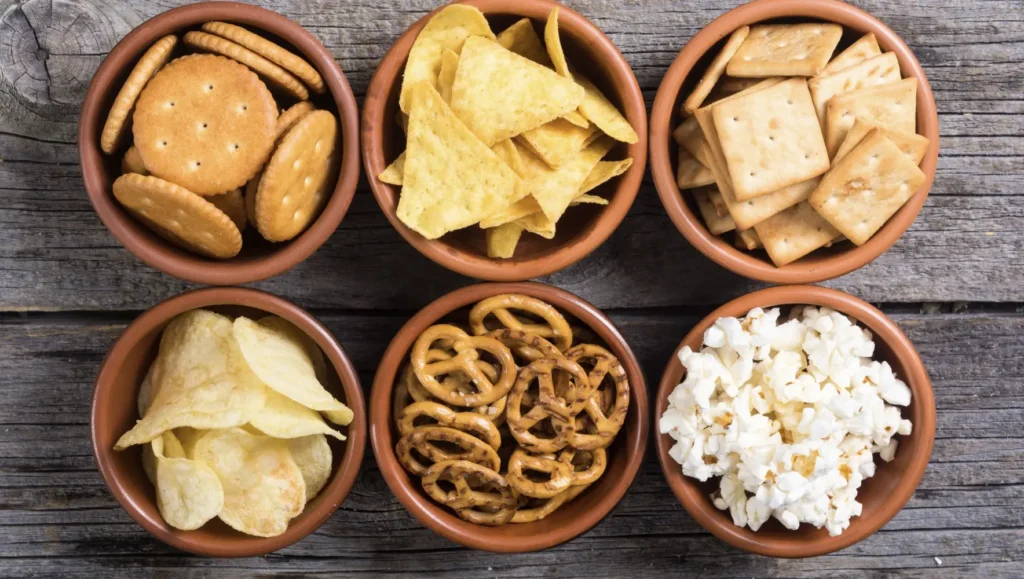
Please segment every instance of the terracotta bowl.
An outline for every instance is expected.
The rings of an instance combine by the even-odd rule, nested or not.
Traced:
[[[902,413],[913,422],[912,435],[898,437],[899,445],[894,461],[886,463],[876,458],[876,475],[865,480],[856,498],[863,503],[863,515],[853,518],[848,529],[838,536],[830,537],[826,529],[818,529],[805,524],[795,531],[788,530],[772,518],[756,532],[735,525],[727,511],[719,511],[708,497],[718,486],[721,477],[715,477],[704,483],[683,475],[681,466],[667,454],[675,441],[667,434],[655,434],[655,442],[659,460],[673,493],[691,515],[705,528],[722,540],[738,548],[766,556],[794,558],[818,556],[848,547],[866,538],[886,524],[907,502],[924,475],[934,443],[936,413],[932,387],[924,366],[912,343],[893,322],[875,307],[846,293],[816,286],[790,286],[772,288],[751,293],[727,303],[710,314],[687,334],[675,351],[660,382],[655,405],[655,422],[659,420],[668,405],[668,395],[684,379],[685,371],[676,355],[684,345],[696,351],[701,348],[704,333],[719,317],[741,317],[754,307],[766,308],[779,306],[800,305],[827,306],[853,318],[872,333],[876,344],[875,358],[888,362],[897,376],[912,389],[912,402]]]
[[[558,224],[555,239],[547,240],[531,234],[523,235],[512,259],[503,260],[487,258],[484,233],[476,226],[447,234],[438,240],[427,240],[401,222],[396,214],[400,188],[382,182],[376,177],[405,149],[405,135],[395,122],[403,70],[410,50],[419,32],[440,7],[420,19],[399,38],[385,56],[370,83],[364,103],[362,129],[362,154],[368,180],[379,205],[396,230],[417,250],[440,265],[467,276],[494,281],[513,281],[529,279],[553,273],[582,259],[604,242],[624,218],[635,198],[642,179],[646,162],[647,123],[644,99],[629,64],[607,36],[582,14],[551,0],[466,0],[462,3],[480,8],[497,34],[525,16],[531,18],[542,39],[545,20],[552,9],[558,7],[562,41],[568,60],[597,85],[624,114],[639,136],[638,142],[632,145],[620,143],[608,154],[608,159],[633,158],[633,165],[625,174],[606,183],[593,193],[610,199],[609,206],[578,206],[568,210]]]
[[[756,0],[730,11],[713,21],[690,40],[675,59],[662,81],[652,109],[650,147],[652,172],[657,190],[670,217],[678,229],[696,248],[721,266],[749,278],[780,284],[814,283],[846,274],[870,262],[889,249],[909,227],[923,206],[934,179],[939,147],[939,129],[935,101],[923,69],[907,44],[881,21],[854,6],[835,0]],[[724,238],[711,234],[705,225],[690,195],[679,190],[676,180],[678,146],[671,137],[671,132],[681,121],[680,106],[731,33],[742,26],[766,22],[799,22],[804,21],[826,21],[844,25],[845,32],[836,54],[863,34],[874,33],[882,50],[895,52],[903,77],[917,77],[917,131],[930,139],[930,146],[920,166],[927,178],[915,195],[863,246],[858,247],[846,241],[827,249],[820,249],[795,262],[779,268],[774,266],[764,251],[749,252],[735,248],[730,237]]]
[[[524,552],[542,550],[569,540],[585,532],[606,516],[621,499],[634,479],[643,461],[648,439],[649,419],[646,389],[639,365],[627,343],[609,319],[595,307],[577,296],[555,287],[537,283],[488,283],[469,286],[454,291],[429,304],[404,325],[388,347],[377,370],[371,395],[370,428],[371,441],[377,462],[388,485],[400,501],[422,524],[448,539],[469,547],[498,552]],[[393,386],[415,340],[427,328],[445,318],[464,325],[469,308],[485,298],[506,293],[520,293],[546,301],[593,332],[624,365],[630,384],[630,404],[625,424],[608,451],[608,464],[604,475],[579,497],[538,522],[490,527],[465,522],[453,512],[429,498],[423,491],[418,478],[410,476],[397,461],[394,448],[398,438],[392,419],[392,400]]]
[[[307,312],[284,299],[256,290],[240,288],[207,288],[187,292],[164,301],[145,312],[129,325],[114,344],[100,368],[96,381],[91,414],[91,432],[96,462],[106,484],[115,498],[132,518],[158,539],[176,548],[202,555],[221,557],[257,556],[281,549],[309,535],[328,519],[342,503],[355,481],[363,456],[367,430],[363,396],[356,372],[341,347],[328,330]],[[216,518],[195,531],[179,531],[165,524],[156,506],[154,490],[142,468],[141,445],[116,453],[113,447],[118,438],[135,424],[137,417],[136,400],[139,386],[156,355],[162,330],[177,315],[197,308],[206,308],[226,315],[255,317],[271,314],[284,318],[302,330],[318,344],[328,362],[328,374],[325,386],[334,396],[353,409],[353,423],[340,429],[348,437],[344,443],[328,437],[333,453],[334,465],[332,478],[316,498],[307,504],[302,514],[293,520],[284,534],[269,539],[249,536],[232,529]]]
[[[296,23],[277,13],[251,5],[231,2],[205,2],[172,9],[145,22],[120,41],[109,54],[95,74],[85,97],[79,122],[79,155],[85,186],[91,202],[103,223],[128,251],[153,268],[187,281],[215,285],[245,284],[282,273],[307,258],[326,241],[338,226],[350,205],[359,176],[357,103],[344,74],[329,51],[311,34]],[[215,20],[230,22],[244,26],[282,44],[303,57],[319,71],[329,90],[323,95],[311,94],[314,106],[335,112],[340,124],[339,145],[342,157],[334,191],[318,218],[301,234],[289,242],[274,244],[267,242],[250,226],[243,233],[243,248],[239,256],[226,260],[210,259],[174,246],[161,239],[124,210],[111,193],[112,182],[119,176],[122,151],[109,157],[100,150],[99,137],[110,106],[128,74],[146,49],[162,36],[198,28],[202,23]]]

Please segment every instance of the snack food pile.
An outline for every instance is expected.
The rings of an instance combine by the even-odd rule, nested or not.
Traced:
[[[421,30],[410,51],[401,88],[398,121],[406,132],[406,149],[377,177],[384,182],[402,187],[396,215],[405,224],[429,240],[476,224],[485,229],[489,257],[511,258],[523,231],[553,239],[557,222],[571,206],[583,203],[607,204],[609,200],[587,193],[631,167],[632,159],[603,161],[616,142],[636,143],[639,137],[626,119],[592,82],[568,65],[560,42],[557,7],[549,14],[542,43],[531,20],[524,18],[496,36],[482,13],[474,7],[453,4],[439,11]]]
[[[624,424],[629,404],[629,381],[621,362],[603,346],[578,342],[579,335],[553,305],[526,295],[502,294],[478,302],[469,313],[469,332],[449,323],[431,326],[419,336],[412,349],[409,362],[394,389],[393,407],[395,426],[400,436],[395,451],[400,464],[419,480],[428,497],[454,510],[462,519],[484,526],[539,521],[582,493],[604,473],[607,463],[607,450]]]
[[[794,308],[788,321],[779,324],[780,310],[755,308],[743,318],[720,318],[705,332],[700,353],[685,347],[677,353],[687,375],[668,397],[669,406],[660,418],[659,429],[677,441],[668,454],[682,466],[683,474],[703,481],[721,475],[720,487],[712,496],[716,508],[729,510],[735,524],[757,531],[771,516],[793,531],[802,523],[823,527],[833,536],[841,534],[863,507],[855,498],[863,480],[875,475],[874,453],[887,462],[894,459],[898,445],[895,435],[910,435],[913,424],[902,417],[899,407],[911,404],[911,389],[895,375],[888,363],[872,360],[875,346],[871,334],[845,315],[829,309],[808,306]]]
[[[194,310],[175,317],[162,333],[158,353],[141,386],[138,398],[139,422],[116,442],[115,451],[142,444],[145,471],[156,490],[157,505],[165,523],[179,530],[195,530],[216,516],[239,532],[262,537],[279,536],[328,482],[332,472],[332,450],[324,435],[345,441],[345,436],[323,420],[320,414],[341,427],[352,423],[353,412],[321,386],[326,372],[322,353],[313,340],[286,320],[271,315],[256,321],[243,317],[233,319],[207,310]]]
[[[123,152],[122,175],[113,184],[113,196],[141,222],[172,244],[208,257],[223,259],[237,255],[242,247],[242,232],[249,223],[269,242],[290,241],[307,228],[318,215],[330,193],[337,162],[337,119],[330,111],[318,110],[309,102],[310,92],[325,93],[324,80],[307,61],[245,28],[222,22],[209,22],[181,37],[169,34],[155,43],[139,60],[116,97],[101,134],[101,149],[110,156]],[[171,59],[180,43],[196,52]],[[294,103],[279,115],[280,103]],[[131,128],[132,144],[125,143]]]
[[[839,24],[804,23],[748,26],[734,31],[682,106],[684,121],[672,134],[680,148],[677,181],[679,189],[692,189],[700,212],[710,231],[717,236],[735,229],[737,247],[752,250],[763,247],[776,266],[784,266],[820,248],[847,239],[859,246],[867,242],[926,181],[918,166],[929,148],[929,139],[916,133],[916,78],[903,79],[895,53],[882,53],[873,34],[865,35],[832,59],[832,55],[844,32]]]

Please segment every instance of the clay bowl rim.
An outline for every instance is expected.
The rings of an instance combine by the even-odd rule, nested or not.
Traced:
[[[90,431],[96,464],[108,489],[124,510],[154,537],[171,546],[194,554],[218,557],[242,557],[263,555],[286,547],[312,534],[341,506],[357,478],[364,454],[368,429],[363,395],[357,372],[341,346],[328,329],[307,311],[282,298],[260,290],[232,287],[211,287],[189,291],[164,300],[143,313],[128,325],[108,351],[97,374],[90,415]],[[347,428],[344,454],[330,481],[317,496],[313,508],[307,506],[300,516],[292,520],[286,532],[276,537],[266,538],[247,536],[232,530],[236,536],[230,541],[196,541],[191,531],[178,531],[167,526],[158,514],[150,518],[139,508],[139,504],[153,501],[123,486],[121,470],[115,467],[113,442],[120,433],[115,433],[109,444],[100,444],[101,433],[108,421],[107,406],[112,400],[112,388],[121,365],[139,338],[181,313],[194,309],[213,306],[239,306],[257,309],[283,318],[294,324],[315,340],[336,372],[344,394],[344,402],[353,410],[354,420]],[[136,396],[131,396],[128,403],[134,405]]]
[[[725,13],[706,26],[685,45],[673,62],[660,85],[652,108],[650,145],[651,169],[658,194],[676,228],[703,254],[730,271],[752,279],[779,284],[799,284],[814,283],[838,277],[868,264],[891,248],[913,223],[924,204],[934,181],[939,149],[939,126],[935,100],[927,77],[912,50],[892,29],[867,12],[837,0],[755,0]],[[873,32],[883,50],[890,50],[896,54],[905,77],[917,77],[917,115],[918,133],[930,138],[929,148],[920,166],[926,177],[924,184],[906,204],[862,247],[853,246],[833,255],[811,255],[780,268],[775,267],[770,260],[736,248],[728,241],[711,233],[687,202],[676,183],[671,138],[673,113],[682,99],[681,89],[692,68],[720,40],[739,27],[771,19],[800,17],[838,23],[846,29],[864,33]]]
[[[231,2],[204,2],[171,9],[144,22],[119,41],[103,61],[90,82],[79,117],[78,143],[79,159],[84,183],[90,202],[106,228],[133,255],[148,266],[182,280],[211,285],[230,285],[254,282],[283,273],[312,255],[335,231],[345,215],[354,196],[360,172],[358,116],[357,103],[345,75],[326,47],[313,35],[295,22],[278,13],[256,6]],[[335,106],[340,126],[342,155],[337,182],[330,198],[317,219],[303,232],[291,241],[273,246],[268,254],[246,259],[213,260],[170,245],[133,218],[113,198],[109,185],[105,186],[108,158],[99,148],[99,135],[106,117],[104,104],[119,86],[113,86],[123,71],[137,60],[145,49],[161,37],[212,20],[232,22],[270,33],[291,44],[322,75]],[[110,175],[110,184],[118,175]]]
[[[431,17],[447,5],[436,8],[418,20],[398,38],[381,61],[368,87],[362,115],[362,155],[368,182],[380,208],[394,228],[418,251],[436,263],[463,275],[489,281],[519,281],[551,274],[578,262],[603,244],[623,220],[639,192],[647,160],[647,109],[641,90],[629,63],[609,38],[589,18],[554,0],[462,0],[455,3],[477,7],[487,16],[506,15],[531,18],[535,22],[543,22],[552,8],[559,8],[559,28],[586,40],[589,51],[598,55],[594,60],[605,69],[624,99],[622,110],[640,138],[632,145],[623,144],[634,163],[626,173],[616,178],[614,193],[609,195],[610,204],[602,209],[582,231],[545,255],[529,259],[499,260],[458,248],[444,239],[428,240],[402,223],[396,213],[399,188],[382,182],[377,177],[388,165],[384,149],[384,130],[400,131],[393,119],[385,118],[391,91],[400,79],[409,51],[417,35]]]
[[[925,451],[913,455],[896,488],[879,507],[852,519],[850,527],[839,536],[805,541],[770,539],[749,529],[735,526],[727,513],[716,508],[701,487],[702,483],[683,475],[680,466],[667,453],[675,441],[667,434],[655,433],[655,449],[663,472],[676,498],[700,525],[728,544],[750,552],[771,557],[798,558],[819,556],[846,548],[868,537],[884,526],[905,506],[924,476],[934,446],[936,413],[933,389],[924,364],[912,343],[893,321],[871,304],[844,292],[823,287],[794,285],[774,287],[753,292],[728,302],[711,313],[692,329],[674,350],[659,384],[655,402],[655,422],[666,410],[669,393],[682,381],[684,370],[676,354],[686,344],[696,351],[702,343],[704,331],[720,316],[744,316],[751,308],[796,305],[827,306],[853,318],[872,332],[876,343],[884,343],[892,352],[890,359],[898,359],[908,373],[900,376],[911,389],[914,407],[909,415],[914,421],[912,434],[899,440],[914,438],[923,442]],[[880,471],[890,463],[877,464]]]
[[[612,511],[632,485],[644,460],[648,443],[650,426],[647,392],[641,368],[629,345],[606,315],[587,301],[563,289],[537,282],[501,282],[470,285],[444,295],[423,308],[400,329],[384,353],[374,379],[370,400],[370,438],[376,461],[389,488],[410,513],[426,527],[449,540],[471,548],[495,552],[514,553],[538,551],[552,547],[577,537],[593,527]],[[397,375],[417,336],[425,329],[455,311],[489,297],[507,293],[519,293],[542,299],[576,318],[600,337],[623,363],[630,381],[631,400],[627,422],[617,439],[625,443],[617,451],[626,453],[625,467],[616,473],[607,470],[605,476],[618,478],[611,491],[598,498],[595,506],[567,524],[524,537],[506,536],[501,532],[510,526],[489,527],[467,523],[426,497],[396,459],[392,431],[392,391]],[[512,526],[521,528],[538,523],[525,523]],[[635,421],[635,430],[627,428]]]

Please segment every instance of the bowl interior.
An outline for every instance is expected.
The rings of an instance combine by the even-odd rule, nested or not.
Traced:
[[[163,330],[177,314],[194,308],[190,307],[172,312],[166,318],[134,333],[132,343],[124,345],[117,360],[108,360],[114,367],[104,369],[101,380],[97,385],[95,405],[102,407],[103,417],[93,422],[94,442],[101,468],[112,475],[113,481],[108,481],[115,495],[136,519],[163,540],[177,547],[195,552],[226,556],[262,553],[276,549],[283,538],[290,544],[313,530],[301,531],[316,519],[325,519],[340,501],[331,491],[339,482],[343,470],[352,470],[351,479],[363,453],[349,448],[351,444],[362,445],[363,435],[355,433],[355,428],[332,425],[350,439],[343,442],[327,436],[333,455],[332,476],[320,493],[306,505],[303,513],[291,521],[288,531],[283,535],[268,539],[244,535],[215,518],[196,531],[183,531],[172,528],[163,521],[155,502],[155,490],[142,468],[142,444],[117,453],[112,448],[118,438],[133,427],[138,418],[136,403],[140,384],[157,354]],[[304,321],[292,318],[281,312],[240,305],[202,305],[201,307],[230,317],[245,316],[255,319],[272,314],[284,317],[320,343],[317,333],[309,331]],[[321,345],[327,363],[324,387],[338,399],[353,407],[357,420],[362,421],[362,400],[351,400],[347,394],[332,353]],[[355,466],[342,465],[355,460]]]
[[[678,227],[690,229],[700,238],[701,250],[726,267],[742,269],[744,275],[778,283],[807,283],[841,275],[865,264],[890,247],[912,223],[928,194],[934,174],[938,151],[938,128],[935,106],[926,77],[909,47],[890,29],[873,17],[851,6],[837,2],[813,3],[785,0],[777,2],[753,2],[723,16],[710,25],[721,38],[706,48],[683,78],[675,94],[669,111],[667,144],[669,165],[671,170],[671,190],[683,199],[678,208],[685,214],[686,225],[673,215]],[[713,59],[721,50],[732,31],[744,25],[765,24],[787,24],[816,21],[837,23],[843,25],[843,36],[834,53],[838,54],[863,35],[874,32],[882,52],[894,52],[898,58],[903,78],[916,77],[919,82],[917,94],[917,132],[929,138],[932,142],[920,168],[929,177],[920,190],[864,245],[859,247],[848,241],[839,242],[828,248],[822,248],[792,263],[777,269],[763,249],[751,251],[737,249],[733,244],[733,233],[715,236],[707,229],[690,190],[680,191],[675,183],[679,147],[669,134],[682,122],[681,107]],[[690,43],[702,48],[712,40],[695,37]]]
[[[296,24],[277,14],[252,6],[212,2],[172,10],[146,22],[122,40],[109,56],[97,74],[90,91],[97,94],[84,105],[80,146],[87,188],[102,219],[128,249],[158,269],[171,269],[173,275],[205,283],[245,283],[283,271],[313,251],[337,225],[322,222],[337,214],[337,221],[347,209],[358,174],[346,178],[346,173],[358,170],[358,155],[356,149],[357,116],[351,91],[328,53],[318,41]],[[112,197],[111,185],[121,174],[121,159],[133,140],[130,127],[115,153],[107,156],[98,149],[99,137],[111,105],[135,64],[155,41],[168,34],[175,34],[180,38],[171,58],[201,51],[184,46],[180,36],[212,20],[226,21],[241,26],[302,57],[322,74],[328,91],[320,95],[310,90],[310,101],[316,108],[332,111],[339,122],[336,168],[331,170],[330,188],[333,192],[319,215],[304,232],[288,242],[269,243],[249,224],[242,233],[244,246],[238,256],[225,260],[214,260],[183,249],[164,240],[136,220]],[[281,111],[298,101],[267,82]]]
[[[935,410],[931,386],[922,364],[911,343],[888,318],[868,304],[836,291],[823,289],[797,297],[772,298],[770,292],[783,296],[777,291],[798,288],[774,288],[745,296],[716,310],[691,331],[673,354],[660,384],[654,419],[659,419],[667,407],[668,394],[685,378],[685,371],[677,357],[678,350],[687,345],[695,351],[701,349],[704,331],[720,316],[744,316],[753,307],[780,307],[784,318],[795,305],[827,306],[844,313],[872,332],[876,347],[873,359],[888,362],[897,376],[912,389],[912,403],[901,410],[903,417],[912,420],[913,430],[909,436],[896,435],[899,445],[894,460],[888,463],[875,456],[876,474],[864,481],[856,497],[863,505],[862,515],[853,518],[849,528],[838,537],[830,537],[827,530],[804,524],[792,532],[772,517],[757,532],[735,526],[728,511],[719,511],[709,497],[719,487],[720,476],[703,483],[682,474],[681,466],[667,455],[675,441],[667,434],[657,434],[659,457],[675,494],[695,518],[711,531],[728,542],[755,552],[775,556],[798,557],[822,554],[846,547],[868,536],[883,525],[900,510],[918,483],[930,456],[934,439]]]
[[[447,538],[471,547],[495,551],[514,552],[538,550],[555,545],[583,533],[611,511],[631,483],[642,460],[647,440],[647,403],[644,382],[635,358],[617,331],[590,306],[581,309],[562,296],[565,292],[537,284],[510,284],[524,287],[488,290],[486,285],[470,286],[447,296],[462,295],[436,312],[430,310],[438,301],[408,323],[390,345],[375,379],[371,413],[375,452],[385,478],[399,499],[422,522]],[[463,520],[450,510],[430,499],[422,489],[418,478],[407,473],[396,460],[394,449],[399,437],[392,418],[392,396],[394,383],[407,362],[412,344],[421,332],[432,324],[445,322],[465,324],[470,306],[483,298],[503,293],[526,293],[555,305],[570,321],[576,333],[578,327],[591,330],[588,340],[605,346],[617,356],[625,368],[630,382],[630,403],[625,424],[608,450],[608,465],[603,476],[574,500],[540,521],[491,527],[476,525]],[[535,288],[540,288],[544,293],[538,296]]]
[[[577,20],[584,20],[578,15],[566,16],[566,8],[561,7],[559,20],[562,45],[569,63],[584,76],[592,81],[629,120],[638,134],[642,134],[637,119],[630,118],[626,104],[629,97],[628,87],[614,78],[611,68],[604,64],[611,58],[599,45],[589,38]],[[558,222],[554,239],[550,240],[528,233],[521,237],[513,258],[500,261],[511,268],[520,263],[534,261],[550,256],[565,246],[577,243],[592,233],[598,226],[599,217],[611,208],[588,204],[584,204],[569,208]],[[403,58],[392,81],[388,86],[384,109],[382,139],[385,166],[395,160],[405,148],[405,134],[395,121],[399,111],[398,100],[401,89],[401,73],[408,58]],[[531,18],[535,30],[543,40],[545,20],[554,3],[526,3],[511,10],[492,9],[486,5],[479,6],[484,13],[494,33],[498,34],[524,17]],[[470,227],[450,233],[435,241],[449,250],[465,254],[483,260],[491,260],[487,256],[484,231],[477,227]],[[617,143],[604,160],[634,158],[634,166],[629,171],[643,171],[642,165],[636,166],[642,158],[643,139],[638,146]],[[627,174],[610,180],[590,193],[614,200],[621,182]],[[392,208],[397,206],[400,188],[378,182],[378,186],[390,199]],[[632,199],[625,204],[627,209]],[[406,47],[404,57],[409,53]]]

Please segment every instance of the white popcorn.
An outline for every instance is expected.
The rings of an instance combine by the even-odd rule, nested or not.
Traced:
[[[909,435],[913,424],[902,417],[898,406],[910,405],[911,389],[895,375],[888,363],[871,360],[875,346],[871,334],[831,308],[798,307],[780,324],[780,309],[752,309],[745,318],[720,318],[705,332],[703,348],[697,353],[685,346],[677,355],[688,373],[668,397],[669,406],[659,420],[659,429],[677,442],[668,452],[686,475],[704,481],[720,475],[719,490],[711,497],[717,509],[728,510],[735,524],[757,530],[772,516],[790,530],[806,523],[838,535],[848,528],[852,517],[861,515],[862,505],[855,499],[862,482],[875,474],[874,452],[886,463],[894,459],[898,446],[895,435]]]

